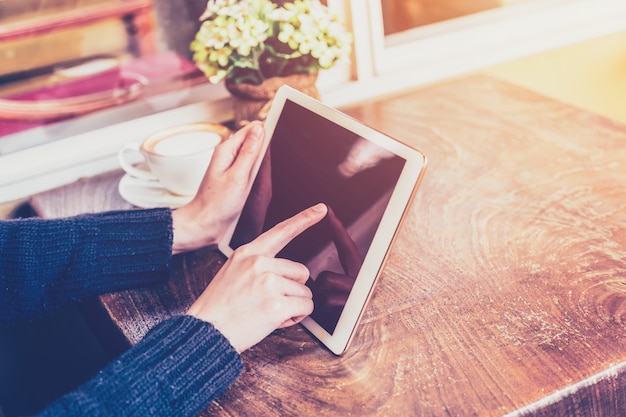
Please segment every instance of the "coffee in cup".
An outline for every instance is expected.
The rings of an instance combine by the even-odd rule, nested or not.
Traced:
[[[189,196],[195,195],[208,166],[216,146],[230,135],[231,130],[219,124],[205,123],[193,123],[165,129],[149,136],[140,144],[135,142],[126,144],[118,153],[118,159],[121,166],[130,176],[146,180],[159,181],[167,190],[176,195]],[[129,158],[134,154],[136,159],[143,159],[145,164],[137,166],[132,164]]]

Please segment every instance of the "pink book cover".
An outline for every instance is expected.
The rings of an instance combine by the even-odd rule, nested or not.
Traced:
[[[90,99],[103,99],[104,109],[108,104],[115,105],[114,97],[126,94],[127,101],[162,92],[174,87],[180,87],[180,81],[197,75],[201,79],[200,74],[194,64],[174,53],[166,53],[158,55],[144,56],[118,66],[88,75],[25,92],[2,98],[19,104],[52,103],[56,100],[68,98],[67,103],[79,101],[84,98],[87,103]],[[41,119],[32,116],[26,117],[3,115],[0,108],[0,137],[26,130],[32,128],[80,116],[80,114],[73,115],[58,108],[60,116],[56,117],[47,116]],[[99,104],[90,103],[98,108]]]

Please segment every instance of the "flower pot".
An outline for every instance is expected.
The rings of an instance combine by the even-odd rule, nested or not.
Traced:
[[[319,100],[319,93],[316,86],[318,73],[310,74],[306,73],[304,74],[295,74],[283,77],[272,77],[267,79],[259,85],[244,83],[234,83],[226,80],[226,87],[233,97],[233,107],[235,127],[239,128],[254,120],[265,120],[269,111],[273,99],[278,89],[283,85],[287,85]]]

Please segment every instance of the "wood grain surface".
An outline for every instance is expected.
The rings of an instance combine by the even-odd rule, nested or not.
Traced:
[[[344,109],[353,117],[425,152],[430,164],[350,349],[341,358],[330,354],[299,326],[278,331],[244,354],[245,372],[203,415],[223,416],[618,416],[626,413],[626,126],[486,76],[471,76]],[[102,296],[101,300],[112,319],[131,343],[136,343],[149,328],[168,315],[180,313],[203,288],[224,260],[211,248],[174,258],[172,282],[163,286]],[[119,172],[33,197],[33,206],[45,217],[128,206],[115,194]]]

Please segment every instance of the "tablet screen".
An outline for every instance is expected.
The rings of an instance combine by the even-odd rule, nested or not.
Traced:
[[[366,256],[406,161],[402,158],[288,99],[275,126],[272,137],[249,196],[230,241],[230,246],[234,249],[252,240],[278,223],[319,202],[326,203],[330,213],[319,223],[304,232],[285,247],[277,256],[300,262],[308,266],[311,276],[307,284],[313,292],[314,310],[311,317],[330,334],[334,332],[349,294]]]

